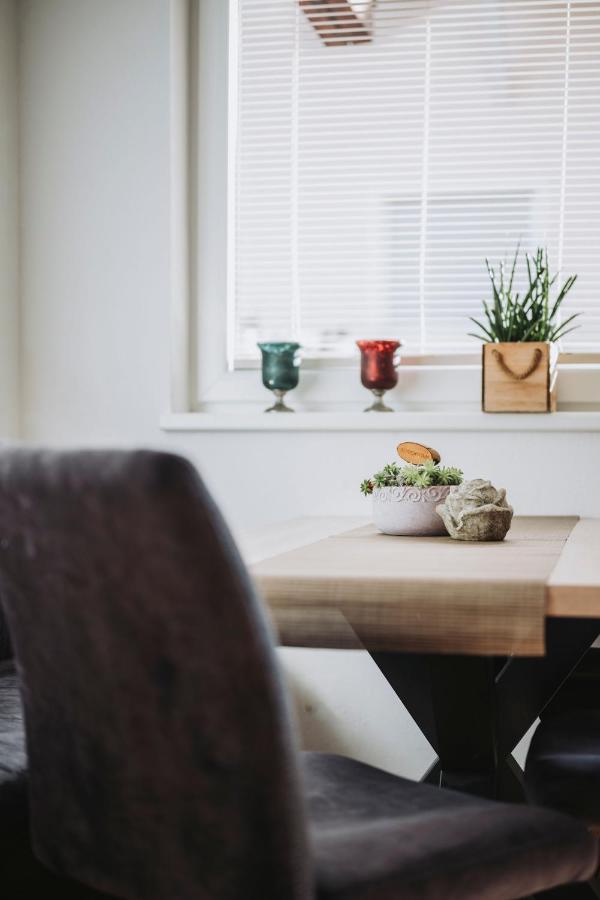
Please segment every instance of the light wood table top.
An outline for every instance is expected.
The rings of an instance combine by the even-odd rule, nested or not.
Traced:
[[[242,551],[269,608],[283,644],[322,647],[357,647],[378,651],[392,650],[490,655],[541,655],[544,651],[544,624],[546,616],[600,617],[600,520],[559,517],[516,517],[505,543],[477,544],[453,541],[449,538],[400,538],[381,535],[362,518],[307,517],[276,524],[241,538]]]

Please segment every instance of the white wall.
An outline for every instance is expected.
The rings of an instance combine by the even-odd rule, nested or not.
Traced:
[[[0,0],[0,434],[5,437],[13,437],[18,429],[18,364],[19,323],[18,310],[19,270],[18,242],[19,238],[18,193],[18,57],[17,0]]]
[[[150,439],[157,436],[156,418],[165,401],[161,391],[166,365],[167,300],[169,291],[168,110],[169,69],[168,8],[167,0],[23,0],[22,101],[24,388],[24,434],[37,440]]]
[[[25,438],[44,443],[112,443],[166,445],[193,456],[235,528],[310,512],[365,512],[357,487],[359,480],[392,456],[397,433],[321,434],[217,434],[166,435],[157,426],[168,400],[169,263],[169,3],[163,0],[22,0],[22,218],[23,410]],[[430,752],[365,655],[297,652],[286,653],[288,671],[300,685],[305,737],[310,744],[336,748],[413,775],[426,767]],[[520,512],[594,513],[600,507],[600,484],[594,466],[600,452],[600,435],[434,434],[413,435],[439,448],[446,460],[462,464],[469,475],[485,474],[505,486]]]
[[[31,440],[61,443],[146,443],[172,446],[195,458],[235,527],[310,513],[365,513],[368,508],[356,489],[360,480],[393,456],[398,433],[227,433],[165,434],[157,425],[168,404],[169,265],[169,0],[23,0],[22,95],[22,182],[24,366],[24,436]],[[600,450],[600,434],[454,433],[406,434],[437,447],[447,462],[461,465],[468,476],[485,475],[506,488],[518,512],[594,514],[600,505],[600,479],[592,475]],[[573,457],[579,460],[566,477],[554,475]]]

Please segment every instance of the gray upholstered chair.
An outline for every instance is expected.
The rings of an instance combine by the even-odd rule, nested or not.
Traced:
[[[0,847],[4,837],[14,829],[14,823],[18,817],[23,822],[27,816],[26,757],[23,719],[17,677],[12,659],[0,660]]]
[[[588,651],[567,682],[544,711],[540,724],[533,737],[528,752],[525,775],[528,794],[532,802],[564,811],[583,819],[600,834],[600,648],[593,648]],[[600,883],[597,889],[600,894]]]
[[[0,606],[0,847],[13,840],[14,835],[26,827],[28,814],[26,772],[27,766],[23,717],[17,677],[7,626]]]
[[[565,811],[586,821],[593,830],[600,834],[600,697],[599,708],[595,710],[574,708],[543,720],[534,735],[528,752],[525,776],[528,795],[533,803]]]
[[[560,813],[500,804],[407,781],[341,756],[297,753],[269,633],[248,576],[220,516],[192,466],[178,457],[154,452],[43,452],[15,450],[0,454],[0,590],[18,662],[26,721],[32,842],[38,860],[64,880],[62,896],[95,896],[82,885],[119,897],[152,900],[431,900],[511,900],[561,883],[589,878],[598,866],[598,845],[582,825]],[[0,865],[4,874],[11,864],[0,843]]]

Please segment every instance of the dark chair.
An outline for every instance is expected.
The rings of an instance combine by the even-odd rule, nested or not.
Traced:
[[[600,697],[597,709],[571,709],[543,719],[532,739],[527,758],[525,774],[528,795],[532,802],[564,811],[581,818],[600,833]]]
[[[31,850],[27,766],[23,714],[18,679],[7,626],[0,608],[0,893],[11,900],[16,897],[37,898],[45,897],[53,887],[57,889],[62,900],[91,900],[105,896],[83,886],[55,877],[35,859]]]
[[[26,758],[23,717],[18,682],[7,625],[0,608],[0,846],[13,837],[18,829],[26,827],[28,812],[26,773],[27,764]]]
[[[269,633],[248,576],[220,516],[191,465],[178,457],[152,452],[49,452],[17,450],[0,454],[0,592],[18,660],[26,719],[32,839],[36,855],[53,872],[111,895],[136,900],[338,900],[512,900],[564,882],[589,879],[598,866],[598,842],[575,820],[556,812],[506,805],[410,782],[340,756],[296,753]],[[95,896],[73,885],[65,880],[63,896]],[[3,873],[11,860],[0,856]]]
[[[17,821],[26,822],[28,807],[27,798],[26,773],[27,765],[25,747],[24,728],[17,676],[13,662],[9,659],[0,661],[0,847],[2,837],[13,831]]]
[[[528,794],[532,802],[568,812],[586,821],[595,831],[600,831],[600,648],[591,648],[546,710],[530,744],[525,773]]]

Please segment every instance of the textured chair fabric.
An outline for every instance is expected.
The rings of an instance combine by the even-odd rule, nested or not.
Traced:
[[[17,676],[13,662],[3,661],[0,665],[0,893],[5,898],[41,898],[60,895],[61,900],[84,900],[107,897],[77,883],[54,876],[34,858],[31,848],[27,783],[27,760],[22,707]]]
[[[567,709],[557,714],[543,719],[534,735],[528,752],[525,775],[528,793],[532,802],[567,812],[600,826],[600,697],[597,709]]]
[[[598,845],[582,825],[555,812],[505,806],[406,781],[338,756],[306,755],[304,788],[269,634],[244,568],[219,515],[190,464],[174,456],[148,452],[51,453],[25,450],[0,453],[0,590],[19,666],[26,718],[32,834],[36,855],[50,868],[109,895],[136,900],[388,900],[394,898],[508,900],[567,881],[590,878],[598,863]],[[61,897],[96,897],[90,890],[66,882]]]
[[[3,834],[0,849],[0,895],[7,900],[47,900],[54,897],[58,900],[114,900],[114,896],[97,891],[79,882],[56,875],[38,861],[32,852],[28,822],[13,824],[9,833]]]
[[[191,465],[176,457],[148,452],[89,452],[60,454],[11,450],[0,457],[0,591],[21,672],[28,742],[33,841],[37,856],[54,871],[67,873],[102,891],[127,898],[294,899],[309,896],[309,872],[297,770],[285,701],[276,674],[271,638],[243,566],[218,513]]]
[[[590,878],[596,866],[596,851],[592,837],[583,838],[590,853],[582,852],[582,832],[573,820],[555,812],[499,803],[402,779],[344,757],[310,753],[305,755],[306,791],[320,900],[497,900],[527,896],[560,883]]]
[[[26,779],[27,763],[22,709],[16,673],[12,661],[0,662],[0,839],[13,831],[27,820],[27,788]]]

